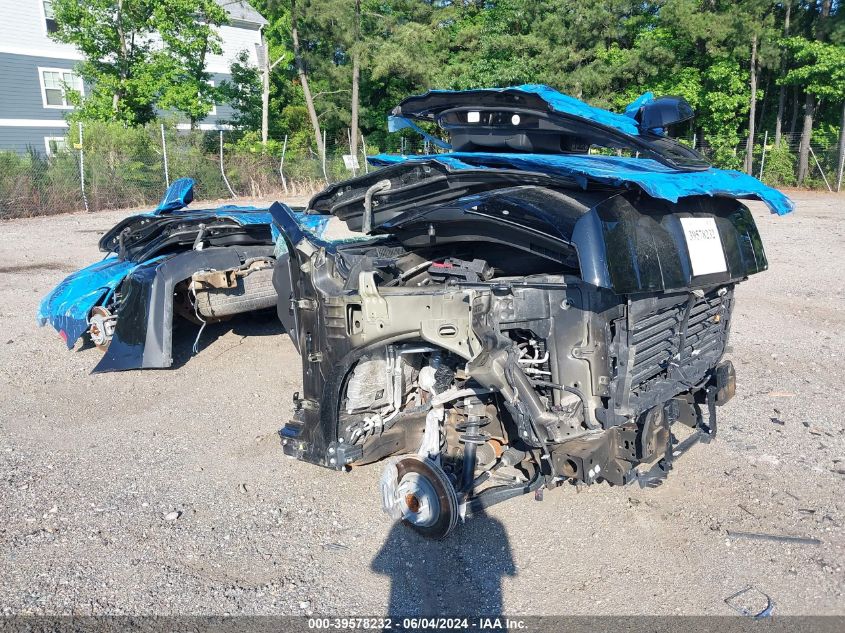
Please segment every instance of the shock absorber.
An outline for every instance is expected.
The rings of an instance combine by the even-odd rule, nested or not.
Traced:
[[[489,423],[486,413],[485,404],[476,396],[471,396],[464,399],[464,406],[466,414],[465,422],[456,425],[456,430],[462,433],[459,439],[464,443],[463,464],[460,491],[465,494],[469,494],[474,480],[476,461],[477,447],[486,443],[489,439],[489,435],[483,432],[481,428]]]

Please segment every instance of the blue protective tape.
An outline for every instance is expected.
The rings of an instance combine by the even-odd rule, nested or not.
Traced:
[[[114,256],[110,256],[105,259],[80,270],[68,276],[48,294],[42,300],[38,310],[37,321],[42,326],[49,323],[63,336],[69,349],[73,347],[78,338],[88,329],[88,316],[92,308],[101,303],[138,264],[120,259]]]
[[[780,191],[767,186],[752,176],[737,171],[712,168],[702,171],[678,171],[649,159],[594,155],[527,154],[454,152],[447,154],[402,156],[384,154],[368,157],[372,165],[380,166],[400,163],[407,160],[436,160],[453,169],[508,168],[552,174],[574,178],[582,188],[586,188],[589,182],[619,186],[635,185],[653,197],[676,202],[682,197],[700,195],[758,199],[766,203],[773,212],[779,215],[790,213],[794,208],[792,201]]]
[[[175,211],[185,207],[193,200],[193,194],[194,180],[190,178],[180,178],[173,182],[166,191],[156,210],[158,212],[166,212]]]

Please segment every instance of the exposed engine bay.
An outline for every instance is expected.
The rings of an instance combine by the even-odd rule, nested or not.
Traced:
[[[294,413],[280,431],[283,450],[289,456],[337,470],[384,460],[380,492],[385,513],[430,538],[445,538],[461,520],[505,500],[563,483],[658,486],[686,450],[717,435],[717,408],[735,396],[734,366],[725,359],[736,284],[768,268],[759,232],[743,198],[760,199],[781,216],[793,210],[790,199],[746,174],[711,168],[702,155],[665,134],[666,129],[693,116],[684,99],[642,96],[622,115],[595,108],[545,86],[527,85],[504,89],[437,91],[406,99],[392,111],[390,130],[413,129],[447,154],[370,156],[369,162],[382,169],[326,187],[300,212],[278,202],[267,208],[187,209],[193,195],[191,179],[176,180],[154,212],[128,217],[101,238],[105,259],[67,277],[42,302],[38,322],[52,324],[70,347],[85,333],[106,352],[95,371],[171,366],[174,314],[199,326],[194,351],[207,323],[274,306],[302,361],[302,391],[294,394]],[[419,128],[412,119],[447,132],[451,145]]]
[[[793,207],[787,197],[744,174],[713,169],[699,153],[664,134],[665,127],[692,117],[692,109],[680,98],[655,99],[645,94],[621,116],[594,108],[543,86],[435,92],[403,100],[388,119],[391,131],[410,128],[449,153],[418,156],[378,155],[370,160],[382,170],[329,186],[311,199],[305,216],[328,217],[325,236],[316,239],[280,204],[269,210],[284,242],[273,276],[279,299],[279,316],[303,359],[303,391],[294,395],[294,417],[279,431],[285,454],[337,470],[386,459],[380,483],[384,511],[428,538],[443,539],[462,520],[508,498],[564,484],[659,485],[682,453],[717,434],[716,410],[735,395],[734,365],[722,358],[727,346],[736,283],[768,267],[754,219],[739,198],[758,197],[781,215]],[[424,132],[411,119],[437,125],[450,136],[451,145]]]
[[[645,195],[608,189],[574,190],[564,181],[528,175],[526,185],[514,185],[512,173],[502,173],[498,188],[491,174],[460,174],[437,187],[430,181],[442,175],[437,165],[401,165],[314,197],[308,212],[331,211],[334,224],[343,217],[353,239],[328,242],[298,230],[281,205],[270,210],[282,230],[289,256],[278,261],[273,279],[280,298],[279,315],[303,358],[303,392],[295,395],[295,414],[280,432],[286,454],[338,470],[390,457],[380,482],[385,511],[426,536],[443,539],[459,520],[509,498],[565,482],[656,485],[665,477],[677,457],[698,441],[707,442],[716,432],[716,407],[732,398],[736,384],[732,364],[721,360],[728,340],[735,283],[767,266],[750,211],[735,199],[700,197],[672,205]],[[684,226],[701,218],[725,248],[722,271],[696,275],[689,264]],[[405,205],[395,191],[428,187],[437,203]],[[373,187],[382,191],[381,205],[372,205]],[[369,223],[371,235],[359,233]]]

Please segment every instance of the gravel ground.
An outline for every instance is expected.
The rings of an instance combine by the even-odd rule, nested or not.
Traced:
[[[66,351],[53,330],[35,328],[34,317],[40,297],[69,272],[98,258],[96,240],[127,212],[65,215],[0,223],[0,521],[0,608],[4,614],[350,614],[503,612],[509,614],[731,614],[723,599],[750,584],[773,598],[777,614],[845,614],[845,429],[841,417],[845,371],[835,333],[845,331],[843,197],[795,192],[799,212],[780,219],[753,205],[771,267],[740,286],[731,344],[738,373],[738,396],[722,410],[719,440],[695,448],[680,461],[666,483],[657,489],[564,486],[546,493],[542,504],[527,496],[493,507],[488,515],[465,524],[445,543],[426,542],[382,516],[377,491],[379,465],[341,474],[283,458],[276,433],[291,411],[291,396],[300,383],[299,360],[291,343],[273,321],[247,318],[209,329],[198,357],[190,358],[191,327],[183,328],[174,370],[89,375],[99,355],[94,349]],[[820,546],[731,539],[728,529],[819,538]]]

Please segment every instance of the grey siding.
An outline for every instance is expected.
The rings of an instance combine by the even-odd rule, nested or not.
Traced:
[[[0,53],[0,119],[7,118],[53,120],[63,120],[65,114],[70,110],[43,108],[38,67],[72,69],[76,61]]]
[[[233,115],[233,108],[228,105],[218,105],[216,107],[216,115],[209,115],[202,123],[215,124],[221,124],[225,123],[231,119]],[[223,81],[231,79],[231,75],[218,73],[213,75],[214,84],[219,87]]]
[[[45,137],[65,136],[68,128],[60,126],[65,116],[71,110],[46,108],[43,105],[38,67],[73,69],[75,61],[50,58],[0,53],[0,119],[22,119],[57,122],[57,127],[21,127],[0,125],[0,150],[24,152],[31,146],[41,153],[45,152]],[[210,115],[200,123],[207,125],[222,125],[232,118],[233,112],[229,105],[217,105],[215,115]],[[229,78],[229,74],[215,73],[212,78],[218,87],[224,80]]]
[[[0,151],[13,151],[21,153],[25,153],[30,146],[43,155],[46,153],[45,146],[45,137],[63,137],[67,135],[67,128],[53,128],[11,127],[5,126],[0,128]]]

